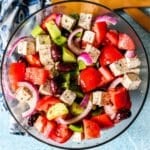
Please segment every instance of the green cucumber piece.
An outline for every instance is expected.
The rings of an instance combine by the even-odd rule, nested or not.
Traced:
[[[78,62],[78,66],[79,70],[82,70],[86,68],[86,65],[83,61],[79,60]]]
[[[84,94],[82,92],[78,91],[72,91],[76,93],[77,97],[82,98],[84,97]]]
[[[59,36],[61,37],[57,37],[56,39],[53,39],[54,43],[60,46],[64,45],[67,41],[67,38],[63,36]]]
[[[66,62],[76,62],[76,56],[69,50],[65,47],[63,47],[62,58],[63,61]]]
[[[31,32],[31,35],[36,38],[38,35],[45,34],[45,31],[38,25],[36,25]]]
[[[61,36],[61,32],[59,28],[57,26],[54,21],[50,21],[46,23],[46,27],[53,40],[55,40],[59,37]]]
[[[78,125],[75,125],[71,124],[70,126],[69,124],[69,129],[70,129],[75,132],[83,132],[83,127]]]
[[[75,102],[74,102],[71,107],[71,110],[70,110],[73,115],[80,115],[84,110],[80,105]]]

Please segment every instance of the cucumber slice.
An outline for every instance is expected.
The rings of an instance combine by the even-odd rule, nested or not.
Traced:
[[[31,35],[36,38],[38,35],[45,34],[45,31],[38,25],[36,25],[31,32]]]
[[[80,115],[84,110],[78,103],[74,102],[71,107],[71,110],[70,110],[73,115]]]
[[[70,126],[69,124],[69,129],[70,129],[75,132],[83,132],[83,127],[78,125],[75,125],[71,124]]]
[[[86,68],[86,65],[83,61],[79,60],[78,62],[78,66],[79,70],[82,70]]]
[[[71,51],[64,47],[63,46],[62,59],[64,62],[76,62],[76,57]]]

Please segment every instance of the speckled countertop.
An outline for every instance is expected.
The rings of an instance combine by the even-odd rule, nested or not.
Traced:
[[[150,150],[150,113],[149,115],[150,107],[150,90],[145,104],[141,112],[133,124],[121,135],[112,141],[106,144],[96,148],[91,149],[93,150],[101,150],[99,149],[106,150]],[[57,149],[44,144],[28,136],[21,136],[13,135],[9,134],[8,129],[9,131],[9,112],[4,111],[0,113],[0,150],[57,150]],[[150,59],[150,33],[147,32],[143,29],[137,24],[128,16],[125,14],[121,14],[133,27],[134,28],[141,39],[149,56],[149,61]]]

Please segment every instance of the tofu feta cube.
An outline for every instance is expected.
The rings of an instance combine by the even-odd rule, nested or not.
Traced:
[[[90,30],[92,21],[92,14],[80,13],[80,15],[78,23],[79,26],[85,29]]]
[[[88,30],[84,32],[82,39],[84,41],[91,44],[94,42],[95,38],[95,33],[91,31]]]
[[[75,19],[69,16],[65,15],[63,15],[61,19],[61,26],[65,29],[70,31],[73,27],[75,25],[76,21]]]
[[[61,100],[65,103],[69,105],[73,105],[72,104],[76,98],[76,93],[68,89],[66,89],[62,94],[60,97],[60,101]]]
[[[40,35],[36,37],[36,51],[39,51],[43,49],[50,49],[51,45],[51,41],[49,35]]]
[[[129,69],[135,68],[140,66],[141,64],[141,60],[140,62],[139,58],[135,57],[133,58],[126,58],[127,66]]]
[[[32,95],[29,89],[28,89],[24,87],[19,87],[16,92],[15,95],[16,99],[21,102],[28,102],[31,98],[32,100]]]
[[[35,42],[33,41],[23,41],[19,43],[17,49],[19,54],[26,55],[31,55],[36,53]]]
[[[92,101],[94,105],[96,105],[100,106],[100,107],[105,105],[110,104],[110,97],[108,92],[98,91],[96,91],[92,93]]]
[[[46,80],[48,81],[45,83],[46,84],[40,85],[39,90],[40,93],[44,95],[52,95],[50,84],[50,80]]]
[[[126,89],[131,90],[136,90],[139,86],[141,82],[141,80],[137,74],[133,73],[127,73],[129,74],[125,74],[123,77],[122,84]]]
[[[83,139],[84,138],[83,133],[79,132],[74,132],[74,134],[72,136],[72,140],[75,142],[81,142]]]
[[[85,49],[85,53],[86,51],[90,56],[92,58],[92,62],[95,63],[96,63],[98,59],[100,54],[100,50],[99,50],[91,45],[89,44],[88,43]]]
[[[134,73],[139,75],[140,73],[140,68],[134,68],[132,69],[128,69],[126,73]]]
[[[39,57],[41,62],[44,66],[48,66],[49,65],[54,64],[53,60],[51,56],[51,53],[50,48],[47,48],[39,50]]]
[[[109,65],[110,70],[112,71],[115,76],[118,76],[123,74],[127,72],[128,69],[126,63],[126,59],[124,58],[122,59],[121,59]]]

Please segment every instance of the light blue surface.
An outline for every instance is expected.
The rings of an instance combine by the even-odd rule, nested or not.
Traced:
[[[114,140],[102,146],[92,149],[95,150],[123,150],[150,150],[150,100],[150,91],[149,89],[149,94],[147,98],[146,102],[140,114],[133,124],[131,125],[129,129],[117,138]],[[58,150],[55,148],[53,148],[38,141],[28,136],[18,136],[9,134],[9,117],[8,112],[1,112],[0,115],[0,150]],[[139,25],[135,24],[135,23],[131,18],[126,15],[123,15],[135,29],[143,42],[146,49],[150,56],[150,53],[150,33],[145,32]],[[150,57],[149,56],[149,61],[150,59]]]

